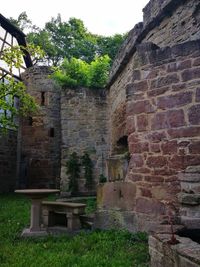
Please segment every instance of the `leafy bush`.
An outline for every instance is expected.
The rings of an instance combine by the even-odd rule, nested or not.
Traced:
[[[66,172],[69,177],[69,192],[70,190],[73,194],[74,193],[78,191],[78,178],[80,178],[80,165],[78,156],[76,152],[73,152],[70,156],[68,161],[67,162],[66,166],[67,168],[67,172]]]
[[[108,80],[109,71],[110,65],[110,59],[108,55],[107,55],[100,57],[96,57],[94,61],[91,62],[89,70],[89,87],[98,88],[104,88]]]
[[[106,183],[107,182],[107,178],[102,174],[100,174],[99,177],[99,183]]]
[[[69,60],[65,59],[61,65],[61,66],[54,69],[54,74],[53,72],[52,78],[58,82],[62,87],[68,87],[72,88],[76,87],[81,86],[92,88],[101,88],[105,87],[106,84],[108,79],[110,64],[110,60],[109,56],[105,55],[106,56],[96,57],[95,60],[90,63],[88,63],[80,59],[72,58]]]
[[[93,182],[93,166],[92,161],[88,153],[86,151],[82,157],[82,165],[84,169],[84,177],[86,182],[85,185],[88,189],[91,189]]]

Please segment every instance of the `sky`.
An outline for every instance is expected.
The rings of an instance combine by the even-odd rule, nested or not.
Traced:
[[[142,17],[142,10],[149,1],[150,0],[123,0],[121,1],[113,0],[46,0],[7,0],[2,2],[0,12],[3,15],[8,18],[10,17],[17,18],[20,13],[26,11],[29,19],[37,26],[44,27],[46,21],[50,21],[52,17],[56,17],[58,13],[60,13],[63,21],[68,21],[71,16],[82,20],[87,29],[92,33],[107,36],[113,35],[117,33],[122,34],[127,32],[133,28],[135,24],[143,20]]]

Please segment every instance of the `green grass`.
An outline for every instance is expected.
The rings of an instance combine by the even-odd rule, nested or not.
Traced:
[[[104,231],[82,232],[83,233],[73,236],[65,235],[57,237],[50,236],[48,237],[37,239],[24,239],[20,238],[20,234],[23,228],[29,225],[29,217],[30,201],[18,195],[0,195],[0,266],[4,267],[87,267],[143,267],[148,266],[148,252],[147,237],[144,233],[132,234],[126,231],[115,231],[117,230]]]

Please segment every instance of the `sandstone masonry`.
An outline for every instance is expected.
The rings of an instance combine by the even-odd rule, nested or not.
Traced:
[[[136,231],[167,231],[168,203],[172,205],[173,219],[175,224],[183,223],[178,195],[182,191],[178,173],[183,172],[189,166],[200,165],[199,138],[200,134],[199,119],[199,97],[200,74],[199,65],[200,49],[199,32],[198,28],[200,24],[200,10],[199,1],[194,0],[186,1],[175,1],[171,0],[165,1],[152,0],[144,9],[144,22],[138,24],[131,30],[114,63],[111,72],[110,81],[108,86],[109,94],[109,125],[110,155],[113,156],[119,153],[116,148],[120,140],[127,138],[128,150],[131,156],[126,176],[124,178],[124,182],[129,183],[130,187],[124,188],[123,182],[111,182],[109,188],[109,199],[107,196],[108,184],[100,188],[99,209],[96,222],[98,227],[108,228],[114,225]],[[116,206],[117,201],[112,198],[124,199],[127,194],[131,196],[124,208]],[[132,186],[132,194],[128,191]],[[198,216],[195,220],[200,220]],[[132,198],[132,207],[130,203]],[[116,203],[111,205],[108,203]]]

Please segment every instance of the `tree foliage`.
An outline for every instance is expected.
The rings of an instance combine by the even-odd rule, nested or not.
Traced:
[[[27,15],[25,11],[19,15],[18,19],[11,18],[12,22],[23,30],[28,28],[29,32],[27,35],[28,42],[33,44],[38,45],[45,51],[46,55],[45,60],[49,65],[58,66],[63,60],[65,58],[69,60],[74,57],[80,59],[89,63],[94,60],[96,56],[101,56],[108,55],[112,62],[114,58],[125,37],[125,35],[116,34],[116,35],[108,37],[98,35],[90,33],[85,26],[82,20],[75,18],[70,18],[68,22],[62,20],[60,15],[58,14],[56,18],[52,18],[49,22],[46,23],[44,28],[40,29],[32,24]]]
[[[73,88],[79,86],[87,87],[92,88],[101,88],[105,87],[106,83],[107,83],[110,65],[110,58],[106,55],[101,57],[96,57],[95,60],[90,63],[88,63],[80,59],[72,58],[69,60],[65,59],[61,65],[60,67],[56,68],[52,76],[63,88],[68,87]]]
[[[17,127],[15,118],[18,116],[25,116],[36,111],[38,107],[33,97],[27,94],[25,86],[22,82],[16,80],[12,75],[13,71],[13,68],[20,68],[23,62],[23,56],[25,52],[31,52],[35,59],[38,59],[42,54],[39,48],[34,48],[32,45],[28,47],[16,46],[4,49],[1,54],[0,59],[4,61],[7,65],[11,74],[11,76],[6,76],[0,83],[0,123],[1,129],[5,130],[9,128],[15,129]]]

